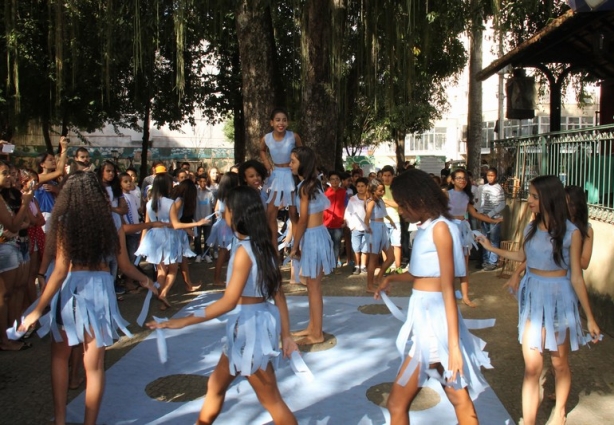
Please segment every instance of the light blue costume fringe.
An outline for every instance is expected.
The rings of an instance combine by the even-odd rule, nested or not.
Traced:
[[[366,233],[366,240],[368,252],[374,254],[379,254],[383,251],[385,251],[390,247],[390,243],[388,235],[388,231],[386,226],[384,222],[374,221],[370,221],[369,225],[372,233]]]
[[[312,278],[316,278],[323,271],[325,275],[330,274],[336,265],[336,261],[331,238],[329,233],[324,225],[314,227],[306,229],[300,242],[300,252],[301,256],[299,261],[294,262],[295,268],[296,281],[301,276]]]
[[[180,237],[176,230],[166,227],[162,228],[153,228],[148,230],[134,255],[145,257],[147,262],[154,264],[172,264],[181,262],[184,250]],[[181,232],[185,235],[185,232]]]
[[[294,193],[296,189],[293,176],[290,167],[275,167],[267,181],[267,186],[269,195],[266,201],[267,204],[273,201],[275,206],[280,206],[282,203],[286,206],[290,206],[294,205]]]

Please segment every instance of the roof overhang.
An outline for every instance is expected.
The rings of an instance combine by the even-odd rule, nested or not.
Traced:
[[[566,64],[580,70],[586,71],[598,79],[607,79],[614,78],[614,11],[610,10],[575,13],[571,10],[555,19],[538,33],[489,65],[475,75],[478,81],[482,81],[508,66],[515,68],[534,68],[553,63]]]

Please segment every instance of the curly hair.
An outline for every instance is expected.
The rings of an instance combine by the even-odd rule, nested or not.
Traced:
[[[247,185],[246,178],[246,172],[249,168],[253,168],[260,176],[263,180],[267,177],[268,173],[266,167],[260,162],[256,160],[249,160],[239,165],[239,174],[241,181],[241,185]]]
[[[119,244],[118,233],[111,214],[111,207],[105,190],[94,173],[78,171],[68,177],[56,200],[51,221],[51,228],[47,236],[47,246],[53,251],[60,250],[72,263],[94,270],[98,269],[101,263],[106,263],[111,256],[116,256],[119,252]]]
[[[321,182],[318,178],[317,163],[315,153],[311,148],[304,146],[297,146],[290,152],[295,155],[299,163],[298,174],[304,180],[300,189],[301,194],[306,194],[310,199],[314,199],[318,190],[322,190]]]
[[[563,249],[563,242],[566,231],[566,222],[569,218],[569,214],[564,187],[560,180],[557,176],[549,175],[537,176],[529,182],[534,187],[538,194],[539,206],[539,211],[531,222],[529,230],[524,241],[524,245],[533,238],[537,231],[539,223],[543,223],[547,229],[550,236],[553,249],[553,261],[560,267],[564,266]]]
[[[238,186],[229,191],[226,203],[227,208],[232,214],[231,228],[235,231],[250,238],[250,244],[256,261],[258,273],[257,280],[260,291],[267,300],[273,298],[281,286],[281,275],[278,256],[276,250],[271,241],[271,230],[267,223],[266,214],[258,192],[253,188],[246,186]]]
[[[418,169],[409,169],[393,179],[390,187],[394,200],[401,206],[409,209],[417,213],[424,213],[430,218],[436,218],[442,216],[448,219],[452,218],[449,212],[449,202],[447,196],[427,173]]]

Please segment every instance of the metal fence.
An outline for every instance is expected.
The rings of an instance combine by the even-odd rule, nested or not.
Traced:
[[[564,185],[576,185],[584,188],[588,201],[590,218],[614,224],[614,125],[608,125],[579,130],[541,134],[536,136],[523,137],[494,141],[495,153],[498,165],[507,171],[508,178],[506,189],[508,196],[526,199],[530,180],[539,175],[557,175]]]

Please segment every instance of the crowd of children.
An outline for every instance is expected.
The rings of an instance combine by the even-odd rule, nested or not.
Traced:
[[[408,424],[410,404],[430,376],[440,380],[461,424],[479,423],[468,389],[484,388],[480,367],[491,367],[482,342],[468,331],[455,301],[454,280],[460,278],[463,303],[474,306],[468,295],[468,255],[475,243],[470,218],[480,220],[482,233],[476,240],[484,247],[482,268],[493,271],[500,256],[524,262],[508,283],[519,299],[519,337],[525,362],[522,396],[524,424],[535,424],[544,349],[551,352],[556,381],[556,404],[551,423],[564,424],[571,377],[568,362],[569,352],[600,336],[590,307],[582,274],[591,258],[593,236],[581,188],[565,188],[555,176],[541,176],[531,181],[528,204],[534,215],[525,232],[520,251],[509,252],[499,248],[504,195],[494,168],[487,171],[485,184],[473,192],[469,174],[465,169],[448,170],[446,181],[411,168],[398,175],[388,166],[366,179],[356,163],[349,172],[320,172],[313,150],[302,145],[300,136],[288,130],[288,114],[279,108],[271,112],[271,132],[261,139],[261,161],[250,160],[223,174],[215,167],[190,172],[188,163],[171,174],[163,163],[157,161],[139,189],[134,168],[121,172],[113,161],[104,161],[93,174],[87,149],[78,148],[67,174],[67,140],[61,138],[59,159],[48,153],[37,159],[38,172],[19,169],[0,161],[0,187],[4,206],[0,206],[0,350],[27,350],[27,337],[39,321],[39,334],[52,333],[52,382],[56,424],[65,423],[66,389],[72,385],[68,364],[78,345],[87,376],[84,424],[95,424],[104,389],[104,350],[118,338],[118,330],[130,335],[115,298],[124,291],[114,283],[120,269],[128,291],[151,290],[160,300],[159,310],[170,308],[169,293],[180,270],[188,293],[201,287],[191,281],[187,258],[214,264],[213,284],[227,288],[221,298],[194,316],[147,324],[151,328],[179,328],[226,315],[226,347],[211,378],[198,423],[211,424],[220,412],[226,390],[237,375],[245,375],[276,424],[297,423],[277,388],[274,367],[280,354],[288,357],[300,346],[324,342],[322,278],[342,265],[342,250],[353,275],[366,274],[366,291],[383,298],[393,282],[411,283],[413,290],[397,343],[403,359],[387,403],[393,424]],[[282,285],[278,211],[288,210],[287,252],[296,280],[306,283],[309,305],[309,322],[304,329],[293,331]],[[407,224],[415,224],[408,270],[402,267]],[[137,257],[156,266],[155,284],[134,266]],[[24,314],[17,342],[8,338],[7,329]],[[588,337],[581,329],[580,306],[587,317]],[[225,282],[221,268],[229,261]],[[43,283],[38,297],[35,281]]]

